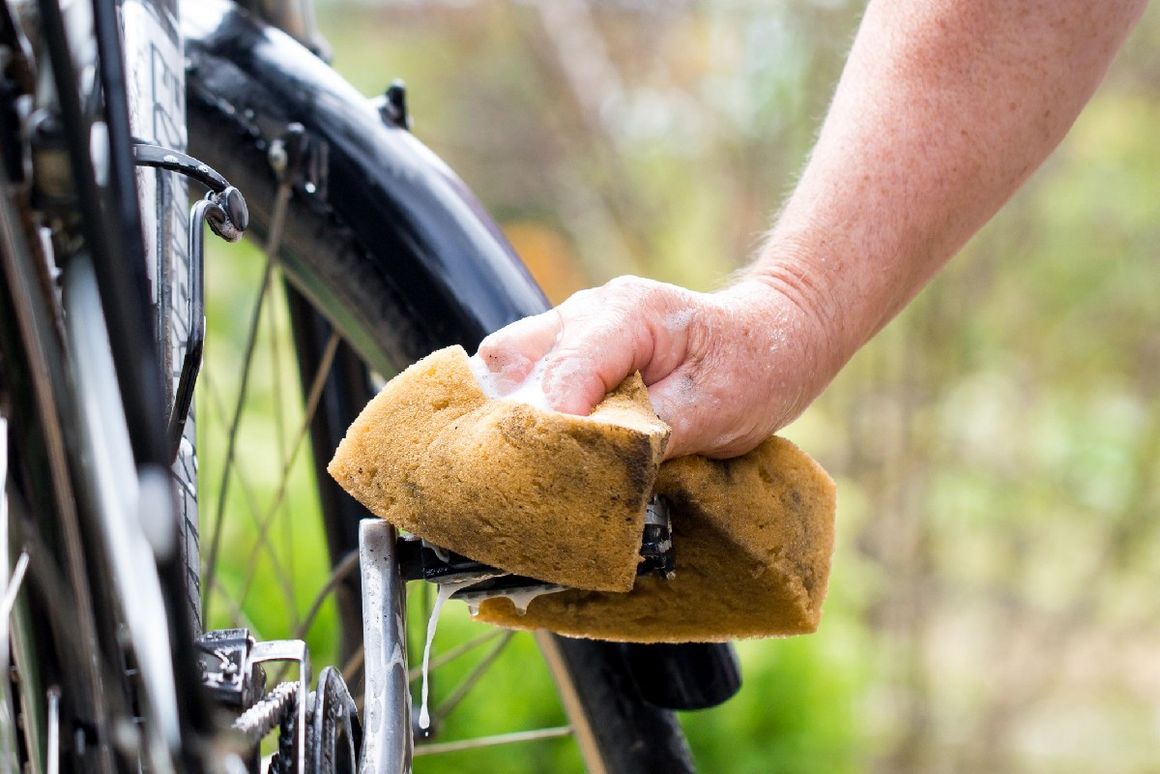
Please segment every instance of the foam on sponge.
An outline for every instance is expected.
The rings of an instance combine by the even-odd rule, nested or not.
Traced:
[[[489,599],[479,607],[478,618],[514,628],[544,628],[568,635],[627,641],[707,641],[804,633],[817,629],[833,551],[834,485],[821,467],[790,442],[775,436],[743,457],[721,461],[689,456],[660,464],[669,428],[654,415],[639,375],[627,380],[587,417],[567,415],[516,400],[493,397],[483,391],[464,350],[452,346],[417,362],[386,385],[351,426],[328,469],[338,482],[374,513],[431,542],[504,570],[570,587],[567,591],[535,597],[522,615],[508,599]],[[635,576],[647,500],[654,491],[670,500],[676,572],[672,579]]]

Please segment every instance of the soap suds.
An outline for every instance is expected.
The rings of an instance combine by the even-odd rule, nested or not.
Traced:
[[[542,378],[546,364],[546,358],[542,358],[534,364],[531,370],[523,381],[512,381],[507,368],[498,372],[490,370],[478,353],[469,359],[470,367],[482,391],[490,398],[508,400],[527,404],[543,410],[553,410],[543,390]]]
[[[693,317],[693,312],[689,309],[681,309],[668,313],[663,317],[662,324],[665,330],[670,333],[675,333],[688,327]]]

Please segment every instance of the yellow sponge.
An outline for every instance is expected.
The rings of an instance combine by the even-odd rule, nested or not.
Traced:
[[[534,598],[523,615],[505,598],[483,601],[478,618],[513,628],[544,628],[568,635],[638,642],[714,641],[815,631],[826,591],[834,537],[835,486],[822,468],[792,443],[775,436],[743,457],[721,461],[690,456],[660,464],[669,428],[654,415],[639,375],[627,380],[587,418],[568,415],[484,394],[462,347],[450,347],[417,362],[386,385],[352,425],[327,469],[336,480],[375,514],[431,542],[506,571],[569,587],[566,591]],[[675,556],[674,578],[635,577],[647,500],[654,491],[670,500]]]
[[[670,580],[642,576],[629,594],[569,590],[534,598],[522,616],[506,597],[483,601],[477,618],[513,628],[548,629],[566,635],[635,642],[724,641],[749,637],[781,636],[813,632],[817,628],[826,591],[834,537],[833,526],[835,495],[833,483],[820,466],[789,441],[774,436],[744,457],[721,461],[689,456],[662,464],[656,490],[670,500],[676,575]]]
[[[434,352],[392,379],[353,422],[327,469],[332,476],[373,513],[435,544],[508,571],[575,588],[625,592],[633,587],[645,512],[670,429],[653,414],[640,376],[626,381],[587,417],[561,414],[514,401],[488,398],[477,383],[464,350],[456,346]]]

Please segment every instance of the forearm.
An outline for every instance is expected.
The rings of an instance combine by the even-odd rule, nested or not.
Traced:
[[[707,294],[628,277],[576,295],[551,312],[522,320],[490,336],[480,345],[480,356],[499,381],[516,385],[537,371],[549,405],[560,410],[584,415],[631,372],[641,371],[657,414],[673,427],[667,456],[700,453],[724,458],[748,451],[800,413],[861,345],[898,312],[957,249],[994,213],[1059,142],[1094,89],[1143,6],[1143,0],[1043,0],[872,0],[811,157],[760,255],[741,280],[716,293]]]
[[[869,338],[893,317],[1026,179],[1060,141],[1101,79],[1145,3],[1141,0],[1107,2],[996,0],[982,2],[873,0],[869,6],[809,163],[750,273],[797,300],[825,331],[819,348],[830,376]]]

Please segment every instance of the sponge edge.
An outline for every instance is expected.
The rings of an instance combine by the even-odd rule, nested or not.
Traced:
[[[623,592],[633,588],[647,501],[652,491],[670,429],[654,415],[639,374],[627,380],[587,417],[568,415],[486,395],[479,386],[465,351],[457,345],[432,353],[391,380],[353,422],[327,469],[339,484],[376,515],[435,544],[508,571],[573,588]]]
[[[571,590],[535,597],[521,616],[507,598],[492,598],[481,603],[477,619],[513,628],[546,629],[572,636],[635,642],[703,642],[812,633],[819,625],[834,542],[835,485],[818,464],[790,442],[774,436],[747,455],[726,461],[687,456],[662,465],[655,489],[670,500],[676,573],[671,581],[643,576],[629,594],[614,594]]]

